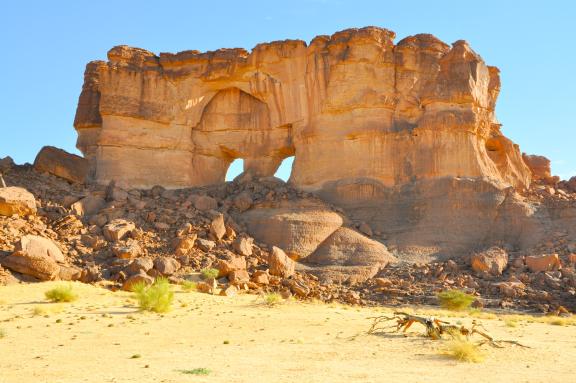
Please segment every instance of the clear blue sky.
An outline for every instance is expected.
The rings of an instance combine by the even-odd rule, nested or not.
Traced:
[[[497,110],[505,134],[519,144],[524,152],[545,155],[551,159],[554,173],[565,178],[576,173],[576,66],[576,1],[564,1],[462,1],[421,0],[403,1],[340,1],[336,0],[248,1],[148,1],[144,0],[48,1],[3,0],[0,6],[0,31],[3,53],[0,63],[0,158],[10,154],[18,163],[31,162],[43,145],[53,145],[75,152],[76,135],[72,125],[85,65],[89,60],[104,59],[109,48],[121,44],[141,47],[157,53],[192,49],[211,50],[223,47],[243,47],[249,49],[260,42],[291,38],[308,41],[318,34],[329,34],[346,28],[373,25],[387,28],[397,32],[397,40],[416,33],[431,33],[448,43],[461,39],[468,40],[487,63],[501,68],[502,87]],[[285,178],[289,169],[287,165],[281,175]]]

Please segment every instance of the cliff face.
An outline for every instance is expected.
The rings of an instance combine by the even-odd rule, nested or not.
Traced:
[[[156,55],[142,49],[118,46],[108,52],[108,62],[96,61],[88,64],[75,122],[79,147],[89,161],[92,181],[103,184],[115,180],[132,187],[148,188],[154,185],[175,188],[223,183],[228,167],[235,158],[244,158],[244,172],[256,176],[272,176],[285,158],[295,156],[290,182],[299,189],[317,193],[325,200],[343,207],[356,224],[367,222],[382,241],[404,254],[423,256],[431,254],[459,253],[494,243],[505,243],[518,247],[532,246],[541,236],[539,217],[514,191],[529,187],[533,171],[527,167],[517,146],[502,135],[494,110],[500,86],[498,68],[487,66],[464,40],[449,46],[428,33],[408,37],[394,44],[394,32],[369,26],[316,37],[307,45],[304,41],[290,40],[257,45],[250,53],[242,49],[223,49],[211,52],[189,51]],[[283,221],[273,209],[262,212],[262,217],[250,226],[254,233],[266,232],[267,222]],[[296,255],[308,256],[313,248]]]
[[[331,36],[318,36],[307,46],[304,41],[292,40],[257,45],[250,53],[242,49],[225,49],[203,53],[192,51],[157,56],[145,50],[120,46],[108,51],[108,62],[95,61],[88,64],[75,122],[79,136],[78,147],[90,161],[93,179],[100,184],[118,178],[135,187],[149,187],[158,184],[170,187],[198,186],[223,182],[228,167],[235,158],[244,158],[246,172],[262,176],[272,175],[285,157],[296,156],[290,181],[298,187],[313,191],[332,190],[335,184],[370,181],[384,187],[392,187],[417,181],[462,176],[488,179],[497,186],[529,186],[531,173],[524,163],[518,148],[501,134],[494,112],[500,85],[497,69],[489,66],[463,41],[458,41],[450,47],[429,34],[407,37],[394,45],[394,32],[374,27],[341,31]]]

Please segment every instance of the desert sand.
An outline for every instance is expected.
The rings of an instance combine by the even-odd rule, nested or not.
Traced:
[[[422,337],[422,328],[414,324],[406,337],[398,334],[382,335],[365,334],[372,321],[368,317],[391,312],[392,308],[370,308],[291,301],[272,307],[265,306],[258,297],[249,295],[224,297],[177,290],[173,309],[165,314],[140,312],[130,294],[78,283],[73,286],[81,297],[73,303],[47,303],[43,293],[58,282],[4,286],[0,287],[0,329],[4,335],[0,340],[0,383],[27,382],[306,382],[572,382],[576,372],[576,325],[563,326],[535,321],[530,316],[516,321],[516,327],[510,327],[502,317],[482,318],[482,323],[491,334],[500,339],[515,339],[533,348],[529,350],[511,345],[501,349],[485,347],[486,359],[480,363],[459,362],[441,354],[447,341],[432,341]],[[472,318],[463,313],[449,318],[453,322],[471,323]],[[184,373],[197,368],[205,368],[211,371],[205,376]]]

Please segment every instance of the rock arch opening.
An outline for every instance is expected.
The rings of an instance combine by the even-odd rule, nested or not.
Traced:
[[[274,174],[274,176],[283,180],[287,182],[290,178],[292,171],[295,157],[293,155],[283,159],[281,163]]]
[[[235,158],[230,164],[228,168],[225,177],[225,182],[232,181],[238,176],[243,173],[244,169],[244,160],[241,158]]]

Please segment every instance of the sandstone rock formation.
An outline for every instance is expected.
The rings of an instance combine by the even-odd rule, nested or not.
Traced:
[[[534,246],[556,225],[573,219],[553,207],[533,205],[524,198],[533,178],[554,181],[535,157],[523,156],[517,146],[503,135],[494,111],[500,87],[499,69],[487,65],[465,41],[457,41],[449,46],[428,33],[407,37],[394,44],[395,33],[378,27],[342,30],[330,36],[318,36],[308,44],[298,39],[259,44],[250,52],[243,49],[222,49],[211,52],[188,51],[156,55],[143,49],[117,45],[108,52],[108,60],[88,63],[74,124],[78,134],[77,145],[89,163],[88,178],[98,184],[122,183],[124,201],[130,188],[149,188],[157,184],[169,189],[221,184],[233,159],[244,158],[244,172],[239,181],[271,177],[285,158],[295,156],[289,184],[340,207],[343,214],[309,201],[256,204],[249,195],[237,195],[232,202],[251,235],[260,242],[281,247],[290,257],[311,267],[368,268],[367,274],[397,258],[427,261],[428,257],[460,255],[503,243],[516,250]],[[208,211],[220,208],[213,197],[200,195],[190,201],[197,209]],[[347,227],[352,224],[375,241]],[[202,239],[197,244],[204,248],[209,241]],[[155,223],[166,229],[166,222]]]
[[[302,40],[289,40],[257,45],[251,52],[240,49],[223,49],[211,52],[186,51],[175,54],[163,53],[158,56],[143,49],[119,46],[108,51],[108,62],[96,61],[88,63],[75,121],[79,136],[78,147],[90,162],[93,180],[104,183],[118,178],[135,187],[149,187],[159,184],[169,187],[197,186],[223,182],[228,165],[236,158],[245,159],[245,171],[262,176],[272,176],[284,158],[296,155],[291,180],[297,186],[311,190],[319,190],[335,183],[368,180],[387,187],[423,180],[462,176],[487,178],[499,184],[523,187],[530,183],[530,174],[517,147],[502,135],[493,111],[500,86],[498,69],[486,65],[465,41],[457,41],[451,47],[430,35],[422,34],[408,37],[394,45],[394,32],[374,27],[341,31],[329,36],[317,36],[308,45]],[[368,193],[368,186],[359,186],[358,193]]]

